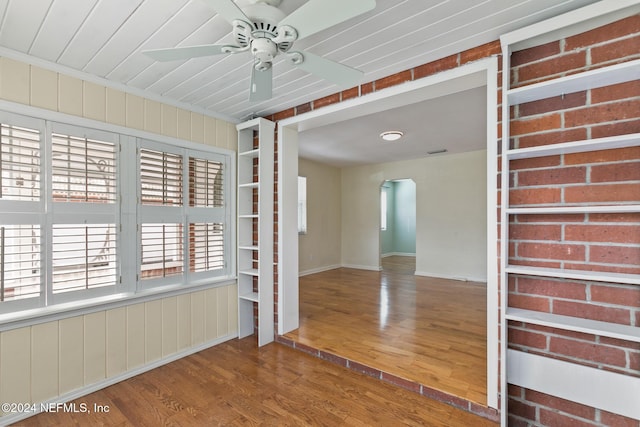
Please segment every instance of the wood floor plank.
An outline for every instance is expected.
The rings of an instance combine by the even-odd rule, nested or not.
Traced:
[[[486,284],[415,276],[415,257],[392,256],[383,259],[383,271],[379,272],[342,268],[300,277],[300,328],[285,336],[293,341],[352,360],[411,381],[417,382],[486,406]]]
[[[17,424],[24,427],[39,426],[97,425],[110,426],[155,426],[159,425],[180,426],[288,425],[299,426],[373,425],[456,426],[498,426],[491,421],[322,360],[318,359],[276,343],[257,349],[255,336],[240,340],[233,340],[152,370],[76,400],[77,404],[84,403],[93,408],[93,403],[109,407],[109,413],[45,413],[34,416]]]

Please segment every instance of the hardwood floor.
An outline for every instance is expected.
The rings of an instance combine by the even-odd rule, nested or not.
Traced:
[[[76,400],[77,407],[85,403],[90,410],[96,404],[109,408],[109,413],[42,413],[16,424],[22,426],[69,426],[73,425],[136,426],[172,425],[176,426],[253,425],[389,426],[394,425],[437,426],[497,426],[497,424],[480,417],[379,381],[275,343],[257,349],[255,336],[240,340],[233,340],[147,372]]]
[[[297,343],[335,355],[460,398],[486,406],[486,284],[415,276],[415,258],[394,256],[383,259],[383,272],[378,272],[343,268],[300,277],[300,328],[284,336]]]

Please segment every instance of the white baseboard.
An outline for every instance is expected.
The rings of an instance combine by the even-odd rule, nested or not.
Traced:
[[[381,271],[383,267],[377,266],[369,266],[361,265],[343,264],[342,267],[345,268],[357,269],[364,270],[377,271]]]
[[[419,271],[415,271],[415,276],[421,276],[439,278],[453,280],[469,282],[475,282],[486,283],[488,278],[470,277],[456,276],[429,272]]]
[[[331,270],[336,269],[341,267],[341,265],[337,264],[335,265],[325,266],[307,270],[299,272],[298,276],[301,277],[308,275],[322,272]]]
[[[0,417],[0,426],[6,426],[17,422],[42,412],[42,408],[46,408],[51,404],[55,406],[55,404],[69,402],[112,385],[148,371],[206,349],[238,337],[237,333],[234,334],[224,336],[181,351],[138,367],[117,375],[92,384],[87,385],[43,402],[33,404],[34,411],[14,413]]]
[[[416,255],[416,253],[411,253],[395,252],[391,252],[389,253],[381,254],[381,258],[383,258],[393,256],[398,256],[415,257]]]

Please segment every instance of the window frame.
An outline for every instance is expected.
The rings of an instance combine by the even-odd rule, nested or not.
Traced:
[[[235,240],[235,169],[236,151],[206,145],[96,121],[66,114],[0,100],[0,122],[8,125],[36,129],[40,134],[41,196],[39,201],[12,201],[0,200],[0,224],[41,224],[41,243],[40,296],[28,299],[0,302],[0,330],[97,311],[199,290],[228,285],[236,280]],[[148,140],[189,152],[205,153],[222,160],[224,171],[224,190],[225,202],[223,219],[225,235],[224,252],[226,267],[219,274],[188,277],[188,271],[182,282],[150,287],[141,287],[137,280],[139,244],[137,236],[139,208],[138,203],[139,174],[136,152],[141,140]],[[100,288],[52,294],[51,238],[54,213],[58,222],[78,222],[64,216],[68,213],[80,215],[81,208],[74,206],[52,206],[51,152],[52,134],[54,127],[58,133],[80,136],[77,131],[81,129],[92,134],[104,133],[115,137],[119,146],[117,153],[119,164],[116,176],[117,195],[116,204],[116,239],[118,284],[109,291]],[[114,217],[108,206],[100,206],[86,223],[97,222],[107,216]],[[184,259],[185,265],[188,270],[188,260]],[[62,132],[66,129],[77,132]],[[184,223],[189,221],[185,216]]]
[[[120,228],[119,198],[121,190],[119,177],[120,161],[120,135],[112,133],[84,127],[55,122],[47,122],[47,132],[45,136],[49,160],[47,164],[47,185],[46,190],[47,202],[51,206],[48,213],[50,217],[46,225],[47,244],[44,249],[44,255],[47,261],[47,278],[46,283],[51,285],[45,287],[47,295],[47,305],[70,303],[80,300],[116,294],[123,292],[119,257],[119,252],[122,246]],[[53,260],[53,227],[57,224],[66,225],[75,224],[79,225],[104,224],[113,224],[115,228],[116,274],[116,280],[113,287],[100,287],[89,289],[57,293],[53,292],[53,278],[54,268],[51,264]],[[115,153],[116,175],[115,179],[116,193],[116,200],[112,203],[99,204],[88,202],[54,202],[52,185],[53,171],[53,148],[52,137],[54,133],[100,140],[115,144]]]
[[[388,227],[388,191],[386,187],[382,186],[380,193],[380,231],[387,231]]]
[[[308,193],[307,176],[297,176],[298,196],[298,235],[306,235],[308,232]],[[304,199],[301,199],[301,183],[303,183],[304,191]]]

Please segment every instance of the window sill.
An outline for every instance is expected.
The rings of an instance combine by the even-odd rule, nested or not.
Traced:
[[[175,285],[154,289],[142,290],[136,293],[122,293],[85,300],[58,304],[46,307],[24,310],[17,312],[0,314],[0,332],[68,318],[117,308],[174,296],[201,291],[207,289],[226,286],[237,282],[237,276],[225,276],[213,280],[201,281],[197,284],[188,286],[180,285]]]

